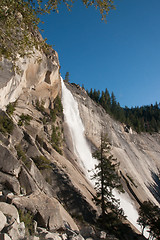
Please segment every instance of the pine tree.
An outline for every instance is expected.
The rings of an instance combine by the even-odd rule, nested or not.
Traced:
[[[142,236],[145,228],[148,227],[149,229],[149,234],[150,232],[149,240],[151,236],[158,240],[160,239],[160,208],[149,201],[146,201],[142,203],[139,210],[139,217],[137,221],[138,223],[142,228]]]
[[[99,160],[99,162],[97,166],[96,167],[95,172],[92,178],[96,180],[95,181],[96,197],[94,197],[94,201],[95,201],[97,205],[100,205],[102,214],[101,216],[104,226],[107,220],[107,217],[111,216],[111,212],[115,214],[118,220],[118,218],[120,219],[123,215],[123,211],[124,210],[120,209],[119,202],[120,201],[116,199],[113,193],[113,189],[117,189],[122,192],[123,188],[120,181],[120,177],[118,176],[117,169],[119,165],[120,164],[116,162],[118,161],[112,157],[114,156],[110,153],[110,145],[107,137],[102,134],[101,137],[101,141],[99,149],[93,154],[93,157]]]
[[[65,77],[65,79],[63,79],[67,82],[69,82],[69,72],[66,72]]]

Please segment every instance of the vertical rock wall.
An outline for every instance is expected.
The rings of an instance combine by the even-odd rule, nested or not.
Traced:
[[[59,65],[58,54],[54,50],[47,56],[41,52],[37,51],[30,57],[19,58],[16,64],[18,68],[18,70],[14,72],[13,67],[10,61],[3,59],[0,64],[1,65],[0,76],[0,109],[4,109],[6,105],[10,102],[14,102],[24,91],[28,91],[28,92],[37,90],[37,94],[42,98],[46,105],[50,103],[45,99],[49,99],[51,100],[55,98],[60,90],[61,89],[59,71]]]

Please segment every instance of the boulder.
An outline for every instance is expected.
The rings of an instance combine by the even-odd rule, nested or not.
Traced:
[[[16,125],[14,125],[13,131],[11,135],[9,140],[12,145],[14,146],[20,143],[23,137],[23,131]]]
[[[30,159],[29,165],[30,163],[29,169],[24,166],[22,166],[21,171],[19,175],[19,180],[21,187],[22,187],[25,194],[30,194],[39,190],[43,191],[45,193],[50,197],[55,196],[54,192],[52,188],[45,180],[43,176],[32,160]]]
[[[25,235],[25,227],[24,223],[18,223],[15,221],[12,225],[10,229],[8,231],[8,235],[12,238],[10,239],[17,240],[24,239]]]
[[[3,144],[7,146],[8,146],[10,142],[9,142],[8,138],[6,138],[0,131],[0,142],[1,140]]]
[[[2,191],[3,190],[6,189],[18,195],[20,194],[20,186],[19,182],[15,176],[12,176],[8,174],[1,172],[0,173],[0,182],[3,187]]]
[[[48,233],[45,235],[45,239],[48,240],[62,240],[62,239],[59,235],[58,233]]]
[[[18,223],[20,223],[18,211],[15,206],[12,205],[4,202],[0,202],[0,210],[4,215],[13,217],[17,222]]]
[[[30,169],[30,173],[32,176],[32,177],[36,183],[40,190],[47,194],[50,197],[55,196],[54,192],[52,188],[45,180],[43,176],[39,170],[36,166],[32,160],[31,162]]]
[[[62,240],[67,240],[68,238],[67,234],[65,233],[61,235]]]
[[[0,231],[4,228],[7,222],[7,220],[5,216],[1,210],[0,213]],[[1,238],[0,237],[0,239],[1,239]]]
[[[20,222],[18,225],[18,229],[19,233],[21,239],[23,239],[25,235],[25,226],[24,222]]]
[[[8,173],[17,177],[18,177],[18,175],[20,171],[21,164],[20,161],[17,160],[10,151],[11,150],[9,150],[4,146],[0,145],[0,154],[1,152],[0,161],[0,170],[2,170],[2,172],[7,173]]]
[[[19,180],[21,187],[22,188],[23,188],[24,193],[27,194],[27,195],[39,190],[37,185],[33,179],[31,175],[32,174],[29,174],[28,170],[23,166],[22,165],[21,171],[19,175]]]
[[[38,191],[28,196],[23,196],[15,197],[12,201],[13,204],[17,206],[17,208],[21,208],[24,209],[24,208],[30,211],[34,214],[34,218],[37,222],[39,227],[40,226],[46,228],[47,228],[51,231],[57,230],[61,228],[64,229],[66,228],[66,225],[68,225],[74,230],[78,230],[77,226],[71,217],[66,211],[60,203],[54,198],[50,198],[45,194],[42,192]]]

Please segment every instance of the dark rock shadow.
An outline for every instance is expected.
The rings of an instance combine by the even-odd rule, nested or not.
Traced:
[[[153,183],[151,183],[147,186],[150,191],[156,200],[160,203],[160,170],[159,168],[158,173],[156,173],[152,171],[151,170],[151,174],[153,181]]]

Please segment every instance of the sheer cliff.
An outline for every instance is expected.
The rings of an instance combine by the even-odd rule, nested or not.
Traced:
[[[73,86],[69,85],[69,88],[73,94],[78,103],[81,118],[85,127],[85,134],[91,145],[95,146],[99,146],[100,136],[101,132],[108,134],[109,139],[112,146],[112,151],[113,155],[117,158],[120,163],[120,173],[125,184],[127,190],[135,201],[142,202],[149,199],[159,206],[160,200],[159,184],[160,154],[160,134],[158,133],[151,134],[145,133],[138,134],[123,124],[120,123],[111,118],[100,105],[98,105],[88,97],[85,91],[81,87],[74,85]]]
[[[30,239],[32,235],[36,235],[35,239],[78,239],[83,239],[79,233],[80,229],[75,220],[81,218],[81,222],[86,221],[91,223],[95,223],[96,209],[92,201],[94,190],[90,185],[75,160],[75,156],[67,150],[67,145],[64,141],[63,124],[63,109],[61,103],[61,86],[58,57],[57,52],[53,51],[48,55],[37,52],[36,55],[28,59],[20,59],[18,63],[20,71],[15,73],[11,71],[12,67],[11,63],[3,59],[0,77],[1,87],[1,102],[0,121],[0,147],[1,151],[0,160],[0,211],[3,221],[0,225],[1,237],[7,237],[4,239]],[[16,214],[16,219],[12,212],[3,210],[11,206]],[[38,55],[40,60],[36,61]]]

